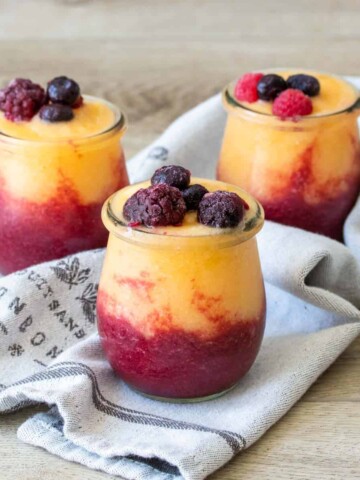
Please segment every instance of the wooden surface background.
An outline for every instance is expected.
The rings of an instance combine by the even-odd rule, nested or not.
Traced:
[[[223,85],[243,71],[268,67],[298,66],[326,70],[342,74],[360,75],[360,0],[174,0],[0,0],[0,84],[16,76],[23,76],[43,82],[58,74],[66,74],[78,80],[85,92],[102,96],[118,104],[128,115],[130,128],[124,140],[128,158],[156,137],[178,115],[221,89]],[[269,480],[314,479],[321,480],[360,479],[360,339],[357,340],[318,381],[295,407],[256,444],[212,476],[212,480],[223,479]],[[74,479],[105,480],[111,477],[62,460],[36,448],[23,444],[16,439],[16,428],[31,412],[27,411],[0,418],[0,476],[1,480]]]

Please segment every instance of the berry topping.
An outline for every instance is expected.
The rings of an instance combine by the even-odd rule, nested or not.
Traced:
[[[65,105],[72,105],[77,102],[80,95],[80,88],[78,84],[73,80],[65,76],[61,76],[55,78],[48,83],[47,90],[47,94],[49,98],[52,103],[57,103]]]
[[[199,205],[198,214],[198,218],[199,222],[207,226],[221,228],[236,227],[242,219],[244,215],[244,204],[241,198],[236,193],[224,191],[216,191],[214,192],[205,194]]]
[[[180,166],[172,165],[164,166],[156,170],[151,179],[151,185],[162,184],[166,184],[177,188],[181,190],[186,188],[189,184],[191,175],[190,171]]]
[[[46,105],[41,108],[39,114],[40,118],[45,121],[50,122],[56,122],[67,121],[71,120],[74,116],[73,110],[70,106],[58,104],[52,104],[50,105]]]
[[[257,86],[257,91],[258,95],[261,100],[270,101],[274,100],[281,92],[288,88],[285,80],[281,76],[274,74],[268,74],[263,76]]]
[[[179,225],[182,221],[186,212],[186,204],[179,190],[166,184],[158,184],[145,189],[141,189],[131,196],[126,202],[123,209],[123,214],[126,220],[130,221],[129,225],[143,224],[148,227],[152,227],[172,225]]]
[[[278,96],[274,101],[272,109],[272,113],[282,119],[291,119],[295,121],[297,117],[312,114],[312,104],[311,99],[299,90],[293,89],[287,89]]]
[[[205,194],[209,192],[208,191],[204,186],[197,184],[190,186],[181,192],[186,205],[188,211],[191,210],[197,210],[200,202]]]
[[[0,90],[0,109],[4,112],[6,119],[13,121],[29,121],[39,110],[45,102],[46,98],[45,91],[41,86],[26,79],[17,78],[17,79],[12,80],[6,88]]]
[[[261,73],[246,73],[237,81],[234,92],[234,95],[237,100],[244,101],[251,103],[258,101],[258,96],[257,87],[259,82],[264,75]]]
[[[319,94],[320,90],[320,84],[317,78],[310,75],[303,74],[291,75],[287,80],[287,84],[289,88],[293,89],[297,89],[301,91],[305,94],[309,96],[315,96]]]

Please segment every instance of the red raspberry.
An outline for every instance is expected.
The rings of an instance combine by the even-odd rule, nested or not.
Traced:
[[[5,116],[8,120],[15,121],[30,120],[46,102],[46,95],[44,90],[40,85],[36,84],[29,80],[18,78],[11,81],[8,86],[0,90],[0,109],[4,112]]]
[[[311,99],[301,91],[296,89],[287,89],[280,94],[274,101],[272,109],[272,113],[282,119],[291,119],[295,122],[298,117],[311,114],[313,109]]]
[[[263,75],[262,73],[246,73],[237,81],[234,92],[235,97],[237,100],[244,101],[251,103],[256,102],[258,98],[257,86]]]

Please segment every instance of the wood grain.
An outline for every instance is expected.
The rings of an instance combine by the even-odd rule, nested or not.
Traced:
[[[296,66],[326,70],[344,74],[360,74],[360,2],[356,0],[299,0],[295,1],[283,0],[196,0],[130,0],[0,0],[0,84],[16,76],[24,76],[43,82],[58,74],[67,74],[78,79],[87,93],[100,95],[120,105],[127,114],[130,128],[124,140],[128,158],[152,140],[178,115],[220,90],[223,85],[243,71],[269,67]],[[295,407],[256,444],[213,475],[211,479],[284,480],[318,480],[360,479],[360,339],[358,339],[318,381]],[[59,459],[42,450],[23,444],[16,439],[16,427],[32,413],[27,411],[0,418],[0,478],[6,480],[52,480],[55,476],[64,480],[84,478],[95,480],[114,478]]]

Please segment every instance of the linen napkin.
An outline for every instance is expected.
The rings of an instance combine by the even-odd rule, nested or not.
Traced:
[[[265,280],[268,305],[267,325],[263,344],[253,368],[233,391],[218,399],[200,404],[173,404],[154,401],[136,394],[114,375],[103,355],[96,332],[96,294],[104,251],[100,250],[86,252],[60,260],[32,267],[0,279],[0,412],[5,414],[33,404],[46,403],[50,407],[48,412],[35,415],[19,428],[18,435],[23,441],[39,446],[66,459],[128,479],[171,480],[180,479],[201,480],[253,443],[272,425],[281,418],[360,332],[360,201],[348,217],[345,227],[345,245],[319,235],[269,222],[258,236],[259,246]],[[158,166],[175,163],[189,167],[196,176],[213,177],[225,120],[219,96],[215,96],[176,120],[157,141],[128,162],[131,181],[138,181],[149,177]]]

